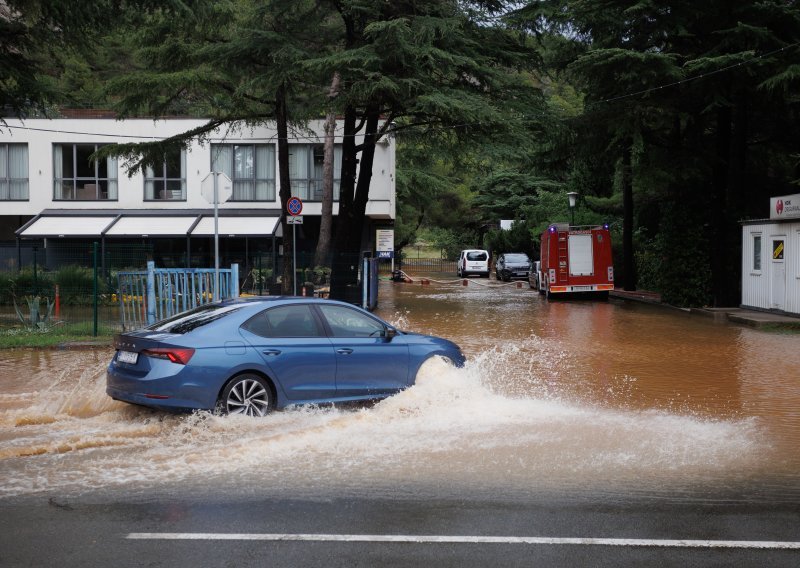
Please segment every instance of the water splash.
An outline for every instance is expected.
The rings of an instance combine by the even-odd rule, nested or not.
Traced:
[[[450,486],[478,485],[492,491],[524,491],[533,488],[619,484],[646,481],[654,486],[678,480],[728,477],[732,472],[755,471],[768,448],[755,420],[713,420],[655,410],[621,410],[578,401],[560,391],[554,380],[573,371],[570,360],[558,346],[533,337],[527,341],[489,348],[472,358],[465,368],[457,370],[438,358],[422,367],[414,387],[376,404],[353,407],[301,407],[275,413],[262,420],[205,413],[173,416],[112,401],[104,394],[104,361],[74,355],[61,358],[62,368],[54,377],[35,375],[30,390],[9,395],[15,408],[0,412],[0,497],[49,491],[84,491],[88,479],[95,488],[151,488],[179,484],[186,486],[223,483],[227,486],[352,490],[427,487],[439,492]]]

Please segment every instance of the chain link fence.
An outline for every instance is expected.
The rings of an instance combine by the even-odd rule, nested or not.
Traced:
[[[143,271],[151,259],[158,268],[187,268],[208,268],[214,266],[214,258],[206,252],[193,253],[188,259],[185,248],[178,247],[173,251],[148,244],[77,242],[24,242],[0,244],[0,330],[24,327],[45,329],[64,328],[77,335],[106,335],[122,331],[121,293],[118,275],[122,272]],[[341,284],[336,298],[356,304],[361,302],[362,254],[331,254],[330,268],[315,267],[313,253],[298,251],[296,269],[297,294],[329,297],[331,269],[339,271]],[[220,268],[226,268],[238,263],[239,277],[239,291],[242,296],[280,294],[283,266],[279,250],[238,249],[229,247],[220,252]],[[381,262],[381,273],[389,272],[389,261]]]

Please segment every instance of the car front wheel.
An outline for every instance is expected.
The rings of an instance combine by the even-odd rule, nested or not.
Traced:
[[[230,381],[223,391],[220,402],[221,410],[227,414],[239,414],[248,416],[263,417],[269,413],[273,405],[272,394],[270,388],[262,378],[253,374],[243,374]]]

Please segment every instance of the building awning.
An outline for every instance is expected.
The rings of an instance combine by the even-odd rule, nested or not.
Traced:
[[[145,237],[158,236],[186,236],[197,220],[197,216],[123,216],[105,232],[106,236],[120,237],[137,236]]]
[[[40,214],[16,231],[17,237],[31,239],[70,237],[77,238],[188,237],[206,237],[214,235],[214,212],[207,209],[194,209],[165,212],[165,211],[139,210],[123,211],[110,210],[92,211],[43,210]],[[273,210],[265,210],[261,215],[254,215],[254,210],[229,210],[219,214],[219,235],[227,237],[272,237],[279,226],[280,213]]]
[[[249,216],[227,217],[218,218],[218,234],[221,236],[233,237],[246,236],[272,236],[280,219],[279,217],[259,217]],[[191,236],[214,236],[214,217],[213,216],[203,216],[199,223],[191,232]]]
[[[26,238],[67,237],[99,237],[108,226],[115,220],[117,216],[39,216],[17,233],[19,237]]]

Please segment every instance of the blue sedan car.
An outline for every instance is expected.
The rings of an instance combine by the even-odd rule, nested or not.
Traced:
[[[456,344],[442,338],[400,331],[366,311],[346,303],[321,299],[290,297],[266,297],[230,300],[204,305],[139,330],[115,336],[115,354],[107,370],[107,394],[115,399],[135,404],[170,410],[218,410],[226,413],[265,416],[270,410],[296,404],[343,402],[384,398],[411,386],[422,363],[434,356],[444,357],[458,367],[464,364],[464,356]]]

